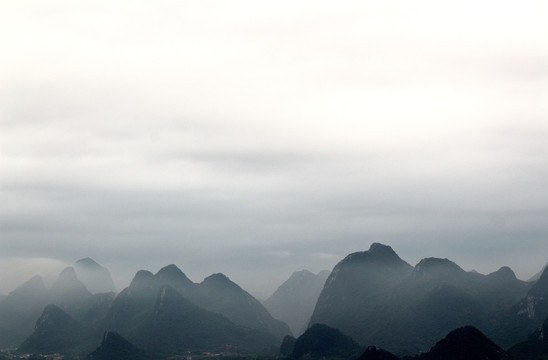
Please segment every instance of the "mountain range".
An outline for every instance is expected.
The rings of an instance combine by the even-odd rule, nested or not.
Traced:
[[[483,275],[476,272],[467,272],[448,259],[426,258],[413,267],[399,257],[390,246],[374,243],[369,250],[350,254],[335,266],[321,293],[310,321],[310,325],[318,323],[334,327],[364,345],[376,345],[399,355],[413,354],[426,351],[445,334],[454,329],[468,325],[475,326],[503,347],[508,347],[522,340],[536,329],[548,315],[548,271],[544,272],[538,282],[530,283],[518,280],[510,268],[504,267],[488,275]]]

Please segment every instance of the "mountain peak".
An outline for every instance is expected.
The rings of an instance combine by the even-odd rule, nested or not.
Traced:
[[[386,264],[391,263],[400,263],[408,265],[405,261],[402,260],[390,246],[378,243],[373,243],[367,251],[356,252],[348,255],[338,264],[356,264],[365,262],[378,263],[382,263]]]
[[[179,278],[187,278],[185,274],[175,265],[174,264],[170,264],[160,269],[155,276],[157,277],[166,278],[170,278],[174,279]]]
[[[495,279],[501,281],[506,281],[517,280],[516,276],[514,272],[511,268],[507,266],[503,266],[498,270],[488,275],[490,278]]]
[[[130,284],[129,288],[134,289],[140,289],[149,286],[154,276],[150,271],[144,270],[139,270],[135,275],[133,279]]]
[[[446,277],[452,275],[456,275],[461,274],[466,272],[456,264],[446,258],[437,258],[431,257],[423,259],[416,265],[412,275],[414,278],[433,277]]]
[[[206,283],[206,282],[225,283],[233,283],[227,276],[222,273],[215,273],[205,278],[203,282]]]
[[[86,257],[75,262],[74,265],[74,266],[78,266],[86,268],[101,268],[101,266],[95,261],[89,257]]]
[[[452,331],[443,339],[438,342],[429,352],[419,357],[419,359],[429,360],[442,359],[453,360],[468,359],[472,360],[487,359],[491,359],[496,360],[501,359],[510,359],[511,357],[476,328],[472,326],[465,326]]]
[[[540,277],[534,284],[532,288],[530,289],[529,294],[529,295],[536,296],[543,296],[547,294],[548,294],[548,267],[546,268],[545,268]]]

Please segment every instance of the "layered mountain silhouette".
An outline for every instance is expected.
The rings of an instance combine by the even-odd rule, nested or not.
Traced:
[[[32,334],[39,318],[48,304],[53,304],[76,321],[97,326],[103,326],[103,321],[114,299],[114,292],[92,294],[78,277],[73,267],[66,267],[59,275],[50,289],[46,288],[43,279],[39,276],[34,277],[10,293],[0,304],[0,347],[17,347]],[[92,260],[88,258],[84,263],[100,266]]]
[[[41,277],[35,276],[8,294],[0,304],[0,348],[13,347],[17,347],[25,338],[31,334],[34,328],[36,321],[48,303],[48,291]]]
[[[335,266],[322,291],[309,324],[322,323],[334,327],[364,345],[376,345],[398,355],[419,353],[428,349],[439,339],[453,329],[467,325],[473,325],[482,329],[493,339],[518,342],[526,336],[516,336],[512,317],[502,315],[527,295],[530,285],[517,279],[511,269],[506,267],[486,276],[475,272],[467,272],[448,259],[424,258],[414,268],[401,259],[389,246],[373,243],[368,251],[351,254]],[[540,289],[547,289],[540,280],[536,283]],[[532,331],[529,327],[525,327],[526,335]]]
[[[306,269],[298,272],[294,272],[263,304],[273,317],[287,323],[294,335],[299,335],[304,332],[312,314],[318,298],[329,275],[330,271],[322,271],[318,274],[314,274]]]
[[[116,292],[116,288],[113,281],[109,270],[88,257],[77,261],[72,266],[74,269],[78,278],[92,294],[101,293]]]
[[[75,320],[60,308],[54,305],[48,305],[43,312],[37,321],[34,332],[19,346],[18,352],[23,353],[49,354],[56,353],[79,353],[93,348],[95,341],[92,331],[83,324]]]

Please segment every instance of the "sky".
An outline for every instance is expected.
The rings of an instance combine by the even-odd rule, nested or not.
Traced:
[[[0,289],[4,294],[37,273],[53,279],[62,268],[88,255],[110,269],[118,288],[125,287],[139,268],[154,271],[173,262],[195,282],[220,271],[254,295],[265,298],[294,271],[330,269],[347,254],[368,249],[373,241],[388,244],[412,266],[426,256],[449,258],[465,269],[488,273],[508,264],[521,279],[528,279],[548,261],[548,5],[545,1],[273,1],[148,1],[0,0]]]

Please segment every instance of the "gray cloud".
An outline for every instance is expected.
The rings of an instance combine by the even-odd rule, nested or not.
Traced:
[[[0,61],[0,207],[0,261],[9,274],[24,267],[51,273],[81,257],[90,256],[110,267],[122,287],[140,267],[154,271],[168,263],[177,263],[194,281],[220,270],[250,290],[267,294],[295,270],[330,268],[349,252],[365,250],[373,240],[390,244],[411,264],[427,256],[449,257],[466,268],[487,272],[509,264],[525,279],[546,263],[548,154],[546,63],[548,44],[545,2],[528,0],[525,4],[461,2],[457,4],[392,2],[380,4],[311,2],[264,4],[242,1],[228,3],[116,3],[100,1],[84,5],[64,0],[46,4],[30,1],[10,4],[0,16],[0,37],[7,50]],[[6,293],[17,283],[0,275],[0,288]]]

